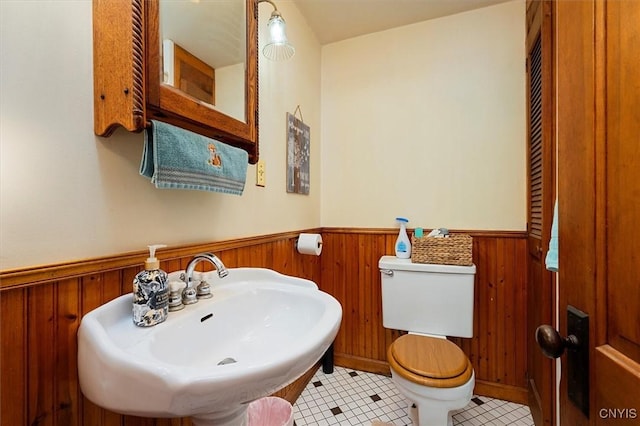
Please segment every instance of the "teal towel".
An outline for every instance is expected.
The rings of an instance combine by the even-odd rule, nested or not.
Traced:
[[[548,251],[545,259],[546,267],[549,271],[558,272],[558,204],[556,199],[554,207],[554,212]]]
[[[245,185],[248,159],[248,155],[246,151],[174,126],[158,121],[152,121],[151,129],[145,129],[145,140],[140,170],[140,174],[151,179],[157,188],[187,189],[219,192],[238,195],[242,194]]]

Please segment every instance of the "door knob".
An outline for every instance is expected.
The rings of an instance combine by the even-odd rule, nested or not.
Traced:
[[[564,338],[552,327],[548,325],[541,325],[536,329],[535,338],[544,355],[550,358],[559,358],[566,349],[570,349],[563,361],[563,375],[567,382],[567,392],[569,400],[577,406],[588,419],[589,415],[589,347],[589,316],[570,304],[567,308],[567,319],[566,326],[568,337]]]
[[[570,335],[566,338],[564,338],[552,327],[548,325],[541,325],[536,329],[535,338],[544,355],[549,358],[558,358],[563,354],[565,349],[573,350],[580,347],[580,343],[578,339],[575,335]]]

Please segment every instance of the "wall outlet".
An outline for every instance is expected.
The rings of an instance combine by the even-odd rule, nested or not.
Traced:
[[[256,185],[258,186],[265,187],[266,185],[266,166],[263,160],[259,160],[256,165]]]

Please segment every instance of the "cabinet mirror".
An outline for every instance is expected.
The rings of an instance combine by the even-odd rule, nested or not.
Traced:
[[[133,0],[129,1],[93,0],[94,39],[94,100],[95,134],[108,137],[119,125],[131,131],[142,131],[153,120],[164,121],[185,129],[214,138],[245,150],[249,153],[249,162],[254,164],[258,160],[257,29],[257,0]]]

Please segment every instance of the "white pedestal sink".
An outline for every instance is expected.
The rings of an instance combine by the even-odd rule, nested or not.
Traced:
[[[132,321],[132,295],[122,296],[97,308],[83,317],[78,334],[78,364],[80,384],[83,394],[95,404],[118,413],[147,417],[192,417],[193,425],[244,425],[247,403],[270,394],[297,379],[321,358],[336,336],[342,316],[341,306],[333,297],[319,290],[313,282],[258,268],[231,268],[226,278],[220,280],[215,273],[203,274],[212,287],[213,297],[171,313],[165,322],[150,328],[136,327]]]

